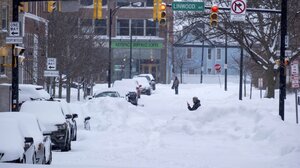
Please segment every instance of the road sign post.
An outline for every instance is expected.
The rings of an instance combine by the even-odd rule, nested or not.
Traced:
[[[204,11],[204,2],[173,2],[172,5],[172,10],[175,11]]]

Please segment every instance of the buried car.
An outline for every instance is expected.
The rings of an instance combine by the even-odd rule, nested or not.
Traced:
[[[0,114],[0,118],[6,118],[4,117],[15,119],[19,123],[20,127],[20,129],[25,136],[28,137],[32,137],[34,141],[34,145],[35,149],[36,159],[35,163],[42,164],[51,164],[52,160],[51,142],[50,137],[51,136],[47,135],[43,136],[42,126],[39,123],[38,119],[33,114],[9,112],[1,112]]]
[[[19,163],[23,163],[34,164],[36,160],[35,153],[35,148],[32,137],[25,137],[22,131],[21,131],[19,123],[15,119],[4,117],[5,118],[0,118],[0,137],[1,135],[0,142],[0,162]]]

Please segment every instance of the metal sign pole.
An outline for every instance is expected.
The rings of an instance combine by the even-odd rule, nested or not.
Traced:
[[[295,89],[295,100],[296,104],[295,102],[296,106],[296,122],[298,125],[298,102],[297,98],[298,100],[297,89]]]

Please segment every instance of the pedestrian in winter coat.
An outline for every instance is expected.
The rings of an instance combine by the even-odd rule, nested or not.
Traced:
[[[191,107],[189,103],[187,101],[187,106],[190,111],[195,111],[193,110],[199,109],[197,108],[201,106],[200,101],[197,97],[193,97],[193,103],[194,103],[192,107]]]
[[[175,94],[178,94],[179,81],[177,77],[178,76],[176,76],[173,82],[172,89],[175,89]]]

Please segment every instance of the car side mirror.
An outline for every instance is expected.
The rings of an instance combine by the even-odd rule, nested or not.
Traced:
[[[92,118],[88,116],[87,118],[86,116],[84,120],[86,121],[91,119]]]
[[[44,133],[43,131],[43,136],[49,136],[53,133],[52,132],[46,131]]]
[[[25,143],[28,143],[32,144],[34,141],[32,137],[25,137],[24,140],[25,138]]]
[[[72,119],[73,116],[70,114],[66,114],[65,117],[65,119]]]
[[[78,114],[72,114],[73,119],[74,118],[78,118]]]

